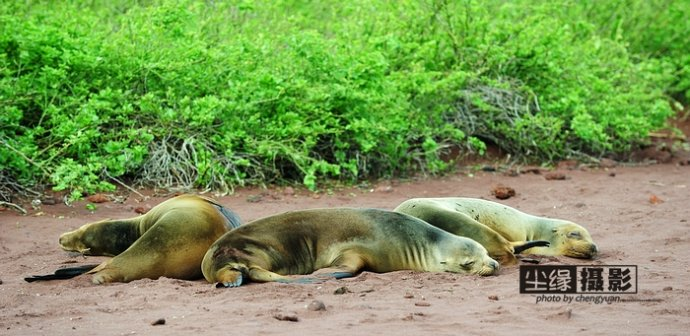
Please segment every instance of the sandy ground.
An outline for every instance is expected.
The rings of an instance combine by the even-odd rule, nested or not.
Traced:
[[[518,334],[549,335],[554,334],[610,335],[619,333],[647,335],[682,335],[690,331],[690,166],[671,163],[647,166],[561,170],[567,180],[547,180],[544,174],[524,173],[514,178],[498,172],[461,173],[439,179],[416,181],[388,181],[376,185],[338,189],[320,194],[282,188],[237,190],[234,195],[220,198],[220,202],[235,211],[246,221],[289,210],[322,207],[371,207],[392,209],[407,198],[418,197],[462,196],[494,199],[490,190],[499,183],[514,188],[518,195],[501,202],[533,214],[572,220],[588,228],[602,251],[597,259],[585,261],[563,257],[542,259],[546,264],[638,265],[638,294],[620,295],[630,301],[611,303],[536,303],[536,295],[519,294],[518,266],[504,267],[497,276],[484,277],[403,271],[384,274],[364,273],[352,279],[334,280],[312,285],[276,284],[253,284],[233,289],[217,289],[203,280],[187,281],[166,278],[93,286],[88,275],[61,281],[25,283],[23,277],[35,274],[45,274],[69,263],[93,263],[103,259],[98,257],[70,257],[58,247],[57,238],[61,233],[99,219],[133,217],[137,207],[149,208],[163,201],[164,197],[140,198],[132,194],[124,204],[110,202],[98,204],[98,210],[89,212],[82,201],[70,207],[63,205],[44,205],[23,216],[11,210],[0,211],[0,335],[76,334],[131,335],[179,335],[197,332],[208,334],[276,335],[281,334],[360,334],[509,335]],[[324,302],[326,310],[311,311],[307,306],[315,300]]]

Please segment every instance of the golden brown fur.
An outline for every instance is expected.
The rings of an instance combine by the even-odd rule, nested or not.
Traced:
[[[183,195],[168,200],[156,206],[144,215],[129,219],[115,220],[106,220],[84,225],[78,229],[61,235],[59,241],[63,250],[80,252],[86,255],[99,255],[114,256],[89,272],[94,283],[127,282],[143,278],[155,279],[162,276],[180,279],[195,279],[201,277],[200,263],[209,246],[218,238],[235,226],[239,226],[239,219],[214,201],[210,199],[194,195]]]
[[[485,275],[493,274],[498,268],[498,263],[489,257],[485,249],[475,241],[450,234],[413,217],[385,210],[367,209],[335,208],[294,211],[256,220],[226,234],[213,244],[203,259],[202,268],[205,277],[209,282],[228,287],[240,286],[246,280],[261,282],[273,281],[288,282],[311,282],[315,277],[291,277],[287,275],[313,274],[338,278],[353,276],[363,270],[382,272],[401,270],[466,273]]]

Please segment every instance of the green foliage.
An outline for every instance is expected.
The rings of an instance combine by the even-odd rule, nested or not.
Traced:
[[[121,0],[117,1],[29,1],[0,3],[0,168],[22,184],[50,184],[57,190],[69,190],[74,197],[114,187],[111,179],[126,175],[143,184],[165,187],[206,188],[228,191],[235,185],[297,180],[313,190],[324,177],[351,181],[421,172],[437,174],[454,166],[440,159],[449,145],[483,153],[488,139],[516,156],[532,160],[556,160],[570,156],[623,154],[644,142],[649,131],[663,126],[671,112],[666,95],[689,91],[688,3],[683,1],[651,2],[640,0],[594,1],[363,1],[334,2],[274,1]]]
[[[664,72],[671,75],[670,87],[665,88],[668,92],[685,100],[686,103],[690,102],[690,33],[690,19],[690,3],[684,0],[652,1],[611,0],[606,1],[587,0],[582,6],[574,6],[577,15],[585,15],[589,18],[597,32],[601,35],[626,46],[630,53],[639,58],[648,59],[655,63],[661,62],[665,63],[666,68]],[[650,71],[649,74],[658,74],[658,71]]]

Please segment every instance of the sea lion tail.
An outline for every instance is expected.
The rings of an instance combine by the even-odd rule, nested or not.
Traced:
[[[28,282],[43,281],[56,280],[69,279],[85,273],[95,268],[101,264],[89,264],[85,265],[63,268],[56,270],[53,274],[43,275],[36,275],[24,278],[24,280]]]
[[[535,247],[547,247],[551,244],[547,241],[541,240],[537,240],[533,241],[519,242],[510,243],[513,245],[514,249],[514,254],[519,254],[524,251],[530,248]]]

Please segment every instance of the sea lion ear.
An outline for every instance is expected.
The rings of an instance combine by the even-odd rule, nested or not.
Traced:
[[[557,233],[558,232],[558,228],[553,228],[552,231],[553,233]]]

